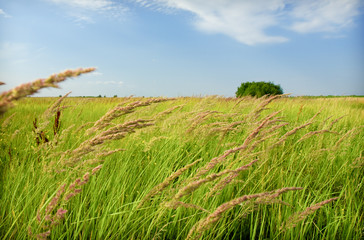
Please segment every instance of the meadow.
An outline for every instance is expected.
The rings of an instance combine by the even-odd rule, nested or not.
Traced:
[[[126,98],[24,98],[16,102],[16,106],[5,112],[0,119],[1,178],[0,195],[0,236],[4,239],[191,239],[364,239],[364,189],[363,185],[364,169],[364,98],[313,98],[278,96],[258,98],[227,98],[216,96],[203,97],[155,98],[130,97]]]

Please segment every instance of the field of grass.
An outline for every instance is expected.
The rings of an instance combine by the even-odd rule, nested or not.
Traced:
[[[174,99],[150,98],[26,98],[19,101],[0,118],[0,206],[0,236],[4,239],[193,239],[364,239],[364,189],[363,185],[364,169],[364,98],[292,98],[288,97],[254,98],[225,98],[212,96],[201,98],[178,98]]]

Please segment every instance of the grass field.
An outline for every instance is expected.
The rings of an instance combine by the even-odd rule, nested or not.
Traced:
[[[148,98],[24,98],[0,118],[1,183],[0,190],[0,236],[5,239],[137,239],[364,239],[364,189],[363,185],[364,169],[364,98],[311,98],[297,97],[245,98],[237,99],[210,96],[201,98],[189,97],[172,99]]]

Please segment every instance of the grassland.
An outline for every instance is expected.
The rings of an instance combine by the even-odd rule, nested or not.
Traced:
[[[7,111],[0,119],[1,178],[0,195],[0,236],[5,239],[122,239],[348,239],[362,239],[364,235],[364,189],[363,185],[364,169],[363,149],[364,137],[364,98],[245,98],[237,99],[210,96],[202,98],[153,99],[147,98],[26,98],[18,101],[15,107]]]

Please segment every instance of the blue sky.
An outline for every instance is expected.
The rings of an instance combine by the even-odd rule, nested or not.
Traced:
[[[96,72],[61,83],[61,89],[45,89],[35,96],[57,96],[72,91],[71,96],[96,96],[100,94],[108,96],[165,96],[169,97],[214,95],[233,96],[238,86],[245,81],[270,81],[281,85],[285,93],[291,93],[296,96],[305,95],[364,95],[364,2],[359,0],[223,0],[117,0],[0,0],[0,81],[7,83],[0,87],[0,91],[4,91],[22,83],[49,76],[50,74],[80,67],[98,67]]]

